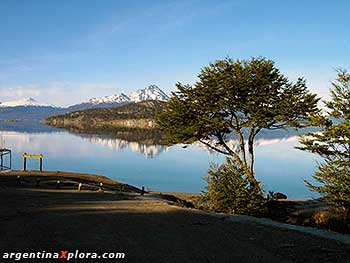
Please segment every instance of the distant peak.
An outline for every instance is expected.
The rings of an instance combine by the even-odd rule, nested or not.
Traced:
[[[164,101],[168,100],[168,96],[156,85],[152,84],[144,88],[131,93],[129,97],[124,93],[116,94],[105,96],[99,97],[95,97],[81,103],[70,106],[70,108],[82,108],[86,107],[90,108],[99,107],[109,107],[113,106],[114,107],[118,105],[123,105],[132,102],[137,102],[149,100],[153,100]]]
[[[158,86],[156,85],[148,85],[150,86],[146,87],[146,89],[156,89],[160,90]]]
[[[131,93],[130,98],[132,101],[137,102],[147,100],[155,100],[164,101],[168,100],[168,96],[156,85],[153,84],[148,86],[143,89],[138,90],[135,92]]]
[[[93,98],[87,101],[87,103],[99,104],[104,103],[114,103],[129,102],[130,100],[128,96],[127,96],[123,93],[119,94],[115,94],[107,96],[105,96],[97,98]]]
[[[39,106],[50,107],[48,106],[55,107],[51,105],[46,103],[42,103],[35,100],[34,98],[28,97],[29,98],[24,98],[20,100],[14,101],[1,102],[0,105],[0,107],[10,107],[27,106]]]
[[[36,100],[30,97],[23,99],[23,101],[31,102],[35,102]]]

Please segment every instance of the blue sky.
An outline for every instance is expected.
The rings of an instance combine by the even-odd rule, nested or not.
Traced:
[[[331,83],[335,76],[335,68],[340,67],[349,68],[350,47],[349,20],[350,1],[345,0],[325,1],[271,1],[203,1],[198,0],[170,1],[66,0],[52,1],[26,0],[0,0],[0,101],[16,99],[30,96],[42,101],[58,105],[68,105],[94,97],[123,92],[127,94],[132,91],[154,83],[167,92],[174,90],[175,82],[193,83],[201,68],[212,61],[229,56],[235,59],[243,59],[255,56],[263,56],[274,60],[278,68],[293,81],[300,76],[305,77],[311,90],[326,97]]]

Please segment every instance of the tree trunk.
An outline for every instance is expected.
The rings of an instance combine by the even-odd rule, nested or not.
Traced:
[[[255,132],[256,131],[252,130],[249,136],[248,140],[248,144],[249,162],[249,166],[248,168],[247,166],[249,179],[252,186],[257,186],[258,184],[258,183],[254,175],[254,142]]]
[[[254,157],[253,144],[254,143],[249,141],[248,144],[249,158],[249,162],[248,173],[250,178],[251,183],[256,184],[257,184],[257,182],[254,175]]]
[[[239,140],[240,148],[242,163],[245,168],[248,168],[246,159],[245,144],[243,136],[241,132],[237,132],[237,135]]]

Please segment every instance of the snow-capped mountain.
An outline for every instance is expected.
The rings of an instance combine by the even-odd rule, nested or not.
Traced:
[[[132,92],[129,97],[131,101],[136,102],[147,100],[155,100],[164,101],[168,100],[168,96],[157,86],[155,85],[151,85],[143,89],[137,90],[136,92]]]
[[[44,119],[50,116],[66,113],[65,109],[61,108],[45,103],[39,102],[32,98],[27,98],[25,99],[15,101],[11,101],[0,103],[0,120],[39,120]]]
[[[72,111],[81,110],[92,108],[107,108],[116,107],[130,103],[134,102],[138,102],[146,100],[156,100],[165,101],[169,98],[160,88],[155,85],[151,85],[143,89],[134,92],[133,91],[129,97],[123,93],[106,96],[97,98],[93,98],[87,101],[77,104],[68,107],[68,111]]]
[[[46,107],[52,107],[54,106],[46,103],[39,102],[32,98],[25,98],[25,99],[13,101],[4,102],[0,102],[0,107],[16,107],[25,106],[25,107],[29,106]]]
[[[119,94],[121,95],[117,94],[111,95],[110,96],[106,96],[98,98],[93,98],[89,100],[86,102],[85,103],[99,104],[104,103],[115,103],[130,102],[130,98],[126,95],[123,93]]]
[[[132,92],[130,96],[125,95],[124,93],[101,97],[97,98],[93,98],[87,101],[64,108],[60,108],[46,103],[39,102],[32,98],[28,98],[16,101],[0,102],[0,119],[44,119],[48,117],[74,111],[96,108],[111,108],[121,106],[130,103],[148,100],[153,100],[166,101],[168,97],[158,86],[154,85],[147,86],[149,87]]]
[[[88,109],[93,108],[106,108],[117,107],[126,104],[130,103],[130,101],[129,97],[122,93],[120,94],[116,94],[108,96],[106,96],[98,98],[93,98],[87,101],[83,102],[79,104],[71,105],[73,106],[68,107],[68,111],[72,111]]]

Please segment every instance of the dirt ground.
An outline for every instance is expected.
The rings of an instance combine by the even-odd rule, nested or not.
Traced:
[[[117,191],[103,192],[91,190],[47,189],[25,185],[17,185],[2,181],[0,177],[0,262],[64,262],[64,260],[46,260],[42,259],[17,261],[2,259],[4,252],[32,252],[43,251],[58,252],[62,250],[86,252],[125,252],[125,259],[76,259],[68,262],[231,262],[350,262],[350,245],[304,233],[264,225],[254,222],[231,220],[227,217],[220,217],[190,209],[170,205],[169,201],[150,195],[142,196],[138,193],[121,193]]]

